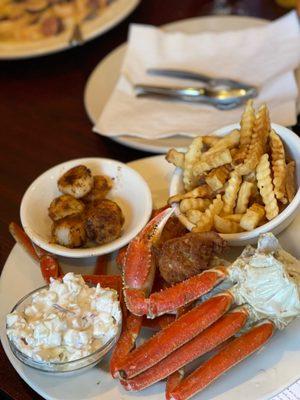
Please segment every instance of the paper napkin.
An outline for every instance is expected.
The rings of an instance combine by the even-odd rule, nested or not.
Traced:
[[[298,18],[296,12],[292,12],[265,26],[248,29],[218,33],[211,32],[195,34],[187,34],[179,32],[166,32],[156,27],[144,25],[132,25],[130,29],[128,47],[118,82],[94,129],[94,130],[106,136],[131,135],[149,139],[154,139],[176,135],[193,136],[210,133],[219,128],[240,120],[243,107],[228,111],[221,111],[206,105],[134,97],[133,85],[138,83],[171,86],[201,85],[201,83],[171,78],[150,76],[145,72],[150,67],[179,69],[202,73],[214,77],[224,77],[241,81],[259,87],[259,95],[255,100],[256,107],[265,102],[269,105],[272,122],[287,126],[296,123],[296,104],[298,89],[294,75],[294,71],[300,63],[300,32]]]

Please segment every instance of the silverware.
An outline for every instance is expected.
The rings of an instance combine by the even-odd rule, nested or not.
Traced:
[[[71,36],[69,40],[69,45],[72,46],[76,46],[80,45],[84,43],[84,40],[80,25],[78,24],[80,23],[76,23],[74,26]]]
[[[147,73],[151,75],[171,77],[181,79],[185,79],[199,81],[204,83],[211,88],[213,87],[224,88],[236,88],[257,89],[254,87],[238,81],[225,78],[212,78],[206,75],[198,73],[187,71],[171,69],[149,68],[151,69],[147,69]]]
[[[221,89],[209,87],[165,87],[139,84],[134,86],[135,94],[139,97],[144,96],[157,97],[172,100],[176,100],[194,103],[202,103],[211,105],[221,110],[229,110],[238,107],[250,98],[257,96],[257,89],[250,87],[234,87],[225,89]]]

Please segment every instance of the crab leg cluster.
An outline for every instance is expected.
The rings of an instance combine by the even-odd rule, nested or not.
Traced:
[[[171,210],[167,209],[154,217],[122,253],[123,277],[112,275],[85,275],[84,280],[116,289],[119,293],[123,314],[123,325],[121,335],[111,357],[110,370],[113,377],[118,378],[125,389],[132,391],[142,390],[163,379],[167,379],[166,396],[167,400],[186,400],[205,388],[225,372],[262,347],[271,337],[277,328],[282,329],[300,314],[300,297],[299,293],[300,273],[296,271],[297,260],[283,251],[275,253],[280,247],[275,237],[271,235],[262,237],[259,241],[257,250],[250,247],[245,249],[241,256],[229,267],[220,267],[207,270],[173,286],[165,288],[156,293],[152,293],[156,267],[152,247],[159,239],[161,231],[171,214]],[[42,251],[36,251],[25,234],[17,225],[13,224],[9,228],[16,239],[36,261],[39,261],[44,278],[49,281],[50,277],[58,277],[62,274],[58,263],[52,256]],[[184,367],[205,354],[211,352],[212,356],[189,375],[185,376]],[[156,331],[151,338],[136,347],[136,342],[143,326]],[[100,260],[96,270],[105,271],[105,260]],[[223,292],[218,285],[223,282],[231,287]],[[287,260],[287,267],[283,263],[283,259]],[[210,293],[216,286],[215,294]],[[243,328],[245,333],[239,334]]]
[[[177,349],[151,368],[147,369],[145,372],[123,382],[123,386],[128,390],[141,390],[168,376],[204,354],[210,351],[231,337],[241,329],[245,324],[248,316],[246,308],[240,308],[226,314],[183,346]]]
[[[221,375],[253,353],[263,346],[270,338],[274,332],[275,328],[273,323],[270,321],[266,321],[255,326],[249,331],[243,335],[237,338],[225,346],[215,355],[205,362],[197,369],[184,379],[175,388],[171,388],[171,391],[167,393],[166,397],[167,399],[182,400],[190,398],[196,393],[202,390],[206,387]]]
[[[276,329],[276,324],[268,316],[254,317],[252,304],[248,304],[247,300],[240,301],[240,292],[235,289],[237,285],[234,277],[236,273],[232,267],[221,267],[208,270],[171,287],[151,294],[155,264],[150,248],[158,239],[160,233],[170,214],[170,210],[164,210],[161,214],[157,215],[131,243],[123,254],[124,266],[124,294],[127,307],[138,319],[142,315],[152,318],[165,313],[178,311],[181,307],[192,304],[191,309],[183,310],[177,318],[136,348],[134,343],[142,326],[132,335],[127,331],[121,338],[112,357],[111,372],[114,378],[119,378],[121,383],[126,390],[135,391],[142,390],[167,377],[166,398],[180,400],[188,399],[206,387],[222,374],[263,346],[270,338]],[[213,356],[203,363],[192,373],[184,378],[184,366],[213,350]],[[229,282],[232,288],[209,297],[209,292],[223,281]],[[193,301],[200,298],[207,293],[208,299],[194,305]],[[234,339],[243,327],[247,332]],[[124,348],[121,355],[119,346]]]

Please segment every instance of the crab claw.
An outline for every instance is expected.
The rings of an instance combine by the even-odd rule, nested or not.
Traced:
[[[124,296],[127,307],[131,313],[138,316],[147,315],[148,318],[154,318],[160,315],[171,312],[197,299],[202,295],[208,292],[219,283],[227,276],[226,270],[222,267],[205,271],[173,286],[159,292],[153,293],[149,296],[152,288],[155,272],[155,259],[152,253],[152,247],[159,239],[162,231],[166,223],[172,214],[173,209],[166,209],[151,220],[148,224],[129,245],[126,253],[124,269]]]
[[[38,262],[40,261],[40,260],[35,248],[32,243],[30,239],[24,231],[19,225],[12,221],[9,225],[9,231],[17,243],[21,245],[23,249],[27,252],[31,258]]]
[[[147,297],[151,291],[155,274],[155,261],[152,252],[152,245],[156,243],[166,223],[172,214],[174,209],[168,208],[160,213],[152,219],[140,233],[132,240],[127,249],[123,274],[124,272],[124,292],[126,305],[131,312],[136,315],[144,315],[148,313],[148,306]]]

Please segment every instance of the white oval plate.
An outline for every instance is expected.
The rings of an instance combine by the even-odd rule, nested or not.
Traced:
[[[67,377],[58,377],[45,374],[23,365],[15,358],[11,352],[6,338],[4,317],[18,300],[24,295],[43,284],[40,272],[36,265],[20,247],[16,245],[8,258],[2,273],[0,283],[0,335],[3,347],[10,361],[20,376],[37,392],[47,400],[114,400],[118,399],[129,400],[165,400],[164,389],[166,383],[159,383],[139,393],[124,391],[117,381],[112,379],[109,373],[108,357],[96,367],[75,376]],[[194,399],[219,400],[267,400],[295,381],[300,377],[299,367],[300,363],[300,343],[299,338],[300,318],[282,332],[277,332],[264,349],[249,358],[227,373]],[[150,185],[155,207],[161,206],[167,200],[169,181],[173,171],[173,167],[165,161],[161,155],[136,161],[129,165],[143,175]],[[296,257],[300,258],[300,249],[298,243],[298,239],[300,235],[300,212],[296,219],[279,237],[281,244]],[[76,273],[82,272],[91,273],[88,260],[80,260],[81,266],[76,259],[73,269]],[[238,256],[234,248],[232,256]]]
[[[152,212],[152,204],[151,193],[147,184],[140,174],[125,164],[115,160],[103,158],[83,158],[65,162],[54,167],[45,172],[36,179],[28,188],[23,197],[20,210],[21,221],[25,231],[34,243],[51,253],[67,257],[79,258],[97,256],[115,251],[126,245],[144,226],[147,222]],[[113,188],[108,192],[107,198],[116,202],[120,207],[123,213],[125,220],[121,236],[117,239],[109,243],[87,248],[77,248],[71,249],[57,244],[51,243],[51,232],[52,222],[48,215],[48,208],[52,200],[61,194],[57,187],[57,181],[68,169],[81,164],[87,166],[92,172],[93,175],[108,175],[113,181]]]
[[[126,43],[114,50],[99,63],[91,74],[86,85],[84,95],[84,102],[86,111],[92,123],[95,124],[112,92],[115,85],[118,79],[121,67],[126,50]],[[223,32],[223,31],[244,29],[268,24],[267,20],[257,18],[241,16],[209,16],[207,17],[199,17],[173,22],[162,27],[167,31],[180,31],[186,33],[198,33],[208,31]],[[180,149],[187,147],[191,139],[180,136],[176,136],[154,140],[144,139],[131,136],[121,136],[111,138],[111,139],[129,147],[144,151],[155,153],[166,153],[172,147]]]
[[[67,49],[72,47],[69,42],[72,32],[67,31],[55,37],[37,41],[27,42],[10,42],[0,41],[0,59],[17,59],[35,57],[53,53]],[[109,6],[96,18],[82,25],[82,32],[85,42],[101,35],[112,28],[124,19],[135,9],[139,2],[139,0],[117,0]]]

